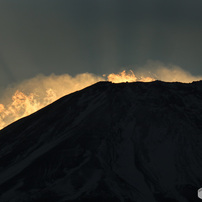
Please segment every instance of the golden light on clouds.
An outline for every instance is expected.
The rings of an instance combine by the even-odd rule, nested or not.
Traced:
[[[79,90],[95,83],[104,79],[105,78],[88,73],[83,73],[85,74],[80,74],[75,77],[71,77],[71,76],[67,74],[56,76],[58,75],[54,75],[46,76],[40,75],[34,78],[25,81],[19,84],[13,89],[8,89],[5,93],[4,99],[0,100],[0,129],[1,129],[13,122],[21,118],[31,114],[53,102],[65,95]]]
[[[126,70],[116,74],[112,73],[108,75],[98,76],[88,73],[80,74],[74,77],[67,74],[61,75],[54,75],[46,76],[40,75],[31,79],[24,81],[13,88],[5,90],[4,98],[0,99],[0,129],[21,118],[31,114],[53,102],[63,96],[68,94],[82,89],[99,81],[104,81],[108,80],[114,83],[127,82],[150,82],[156,80],[171,81],[191,82],[195,80],[201,80],[202,77],[196,77],[178,67],[167,68],[159,63],[154,65],[158,67],[153,69],[153,75],[155,75],[155,78],[148,76],[148,71],[137,72],[137,75],[131,70],[127,72]]]
[[[133,71],[131,69],[127,74],[125,70],[121,72],[118,74],[116,74],[112,73],[107,76],[108,80],[114,83],[127,82],[136,82],[137,80],[137,79]]]
[[[150,82],[155,80],[154,78],[148,77],[142,77],[142,76],[139,78],[138,79],[132,70],[130,70],[130,71],[126,73],[126,70],[123,71],[117,74],[112,73],[107,76],[108,80],[109,81],[110,81],[114,83],[129,82],[135,82],[139,81],[144,82]]]

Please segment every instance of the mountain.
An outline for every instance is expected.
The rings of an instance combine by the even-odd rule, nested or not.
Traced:
[[[197,196],[197,190],[202,187],[202,81],[187,84],[181,83],[169,83],[158,81],[147,83],[140,82],[115,84],[108,82],[99,82],[82,90],[63,97],[50,105],[12,124],[0,131],[0,202],[74,202],[78,201],[93,202],[109,201],[138,202],[189,202],[202,201]]]

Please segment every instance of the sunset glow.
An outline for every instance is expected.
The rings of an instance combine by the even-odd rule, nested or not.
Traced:
[[[131,70],[130,69],[129,73],[126,73],[125,69],[124,71],[120,72],[122,73],[117,74],[111,73],[113,74],[109,74],[107,78],[108,78],[108,80],[114,83],[127,82],[136,82],[137,80],[137,79],[133,71]]]
[[[49,88],[46,92],[46,95],[43,101],[39,102],[37,99],[37,95],[33,93],[25,94],[24,93],[17,90],[12,97],[12,101],[7,105],[0,104],[0,129],[1,129],[13,122],[34,112],[40,109],[49,104],[57,99],[54,95],[54,92],[50,89]]]
[[[127,74],[125,70],[120,73],[116,74],[113,73],[108,75],[106,80],[105,77],[97,77],[93,75],[89,74],[83,74],[76,76],[78,77],[73,78],[68,75],[54,76],[46,77],[39,79],[34,78],[26,82],[22,85],[17,87],[10,99],[5,102],[0,104],[0,129],[1,129],[13,122],[21,118],[29,115],[44,107],[58,99],[63,96],[81,89],[93,84],[99,81],[104,80],[110,81],[114,83],[125,82],[133,82],[140,81],[147,82],[155,80],[149,77],[145,77],[137,78],[131,69]],[[23,86],[28,86],[24,93]],[[41,86],[44,86],[44,88],[40,90]],[[39,93],[35,92],[39,90]]]
[[[98,76],[88,73],[78,74],[77,76],[73,77],[67,74],[59,75],[54,75],[46,76],[40,75],[31,79],[25,81],[17,85],[12,89],[10,93],[6,91],[6,99],[0,99],[0,129],[4,128],[11,123],[21,118],[29,115],[44,107],[62,97],[73,92],[80,90],[97,82],[102,81],[109,81],[113,83],[130,82],[148,82],[155,81],[155,79],[171,82],[179,81],[180,82],[191,82],[195,80],[201,80],[202,77],[195,77],[183,70],[178,67],[168,68],[164,67],[160,67],[153,71],[155,78],[149,77],[147,72],[140,72],[139,74],[135,74],[132,70],[128,71],[125,70],[121,72],[116,74],[112,73],[108,75]]]
[[[115,74],[113,73],[108,75],[108,81],[110,81],[114,83],[127,82],[135,82],[139,81],[144,82],[150,82],[156,80],[150,77],[143,77],[137,78],[133,71],[131,69],[127,74],[125,70],[121,72],[119,74]]]

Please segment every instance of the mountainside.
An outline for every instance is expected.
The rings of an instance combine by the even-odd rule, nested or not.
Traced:
[[[157,81],[149,83],[140,82],[115,84],[108,82],[99,82],[82,90],[66,96],[37,112],[14,123],[0,131],[0,202],[53,202],[82,201],[95,202],[99,201],[168,202],[189,202],[202,201],[197,198],[197,190],[202,187],[202,81],[189,84],[177,83],[169,83]]]

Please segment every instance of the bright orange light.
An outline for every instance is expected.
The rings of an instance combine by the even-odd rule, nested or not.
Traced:
[[[106,74],[101,77],[87,73],[83,73],[85,74],[78,75],[74,78],[68,75],[63,75],[57,76],[53,75],[46,77],[40,76],[29,80],[18,86],[12,96],[12,99],[6,101],[6,103],[0,104],[0,129],[1,129],[13,122],[21,118],[31,114],[53,102],[63,96],[72,92],[74,92],[90,85],[99,81],[107,80],[104,78]],[[108,82],[109,81],[116,83],[123,82],[131,82],[140,81],[147,82],[155,80],[148,77],[143,77],[139,79],[135,76],[134,72],[131,69],[127,74],[125,70],[118,74],[111,73],[107,77]],[[25,89],[26,93],[22,90]]]
[[[3,112],[3,111],[5,108],[3,104],[0,104],[0,113]]]
[[[140,81],[143,82],[151,82],[156,80],[150,77],[141,77]]]
[[[32,93],[31,93],[27,95],[17,90],[12,97],[12,102],[6,106],[5,106],[2,104],[0,104],[0,129],[1,129],[14,121],[31,114],[40,109],[46,106],[51,103],[57,99],[58,99],[52,89],[47,89],[46,94],[46,95],[42,100],[38,99],[38,97],[36,94]]]
[[[114,74],[114,73],[108,75],[108,80],[114,83],[127,82],[138,82],[136,81],[149,82],[156,80],[150,77],[142,77],[139,79],[137,78],[132,70],[128,71],[130,72],[128,73],[127,74],[125,70],[123,71],[122,72],[118,74]]]
[[[123,71],[122,72],[118,74],[114,74],[114,73],[108,75],[108,80],[114,83],[127,82],[133,82],[137,81],[137,79],[135,75],[131,69],[130,71],[127,75],[125,70]]]

